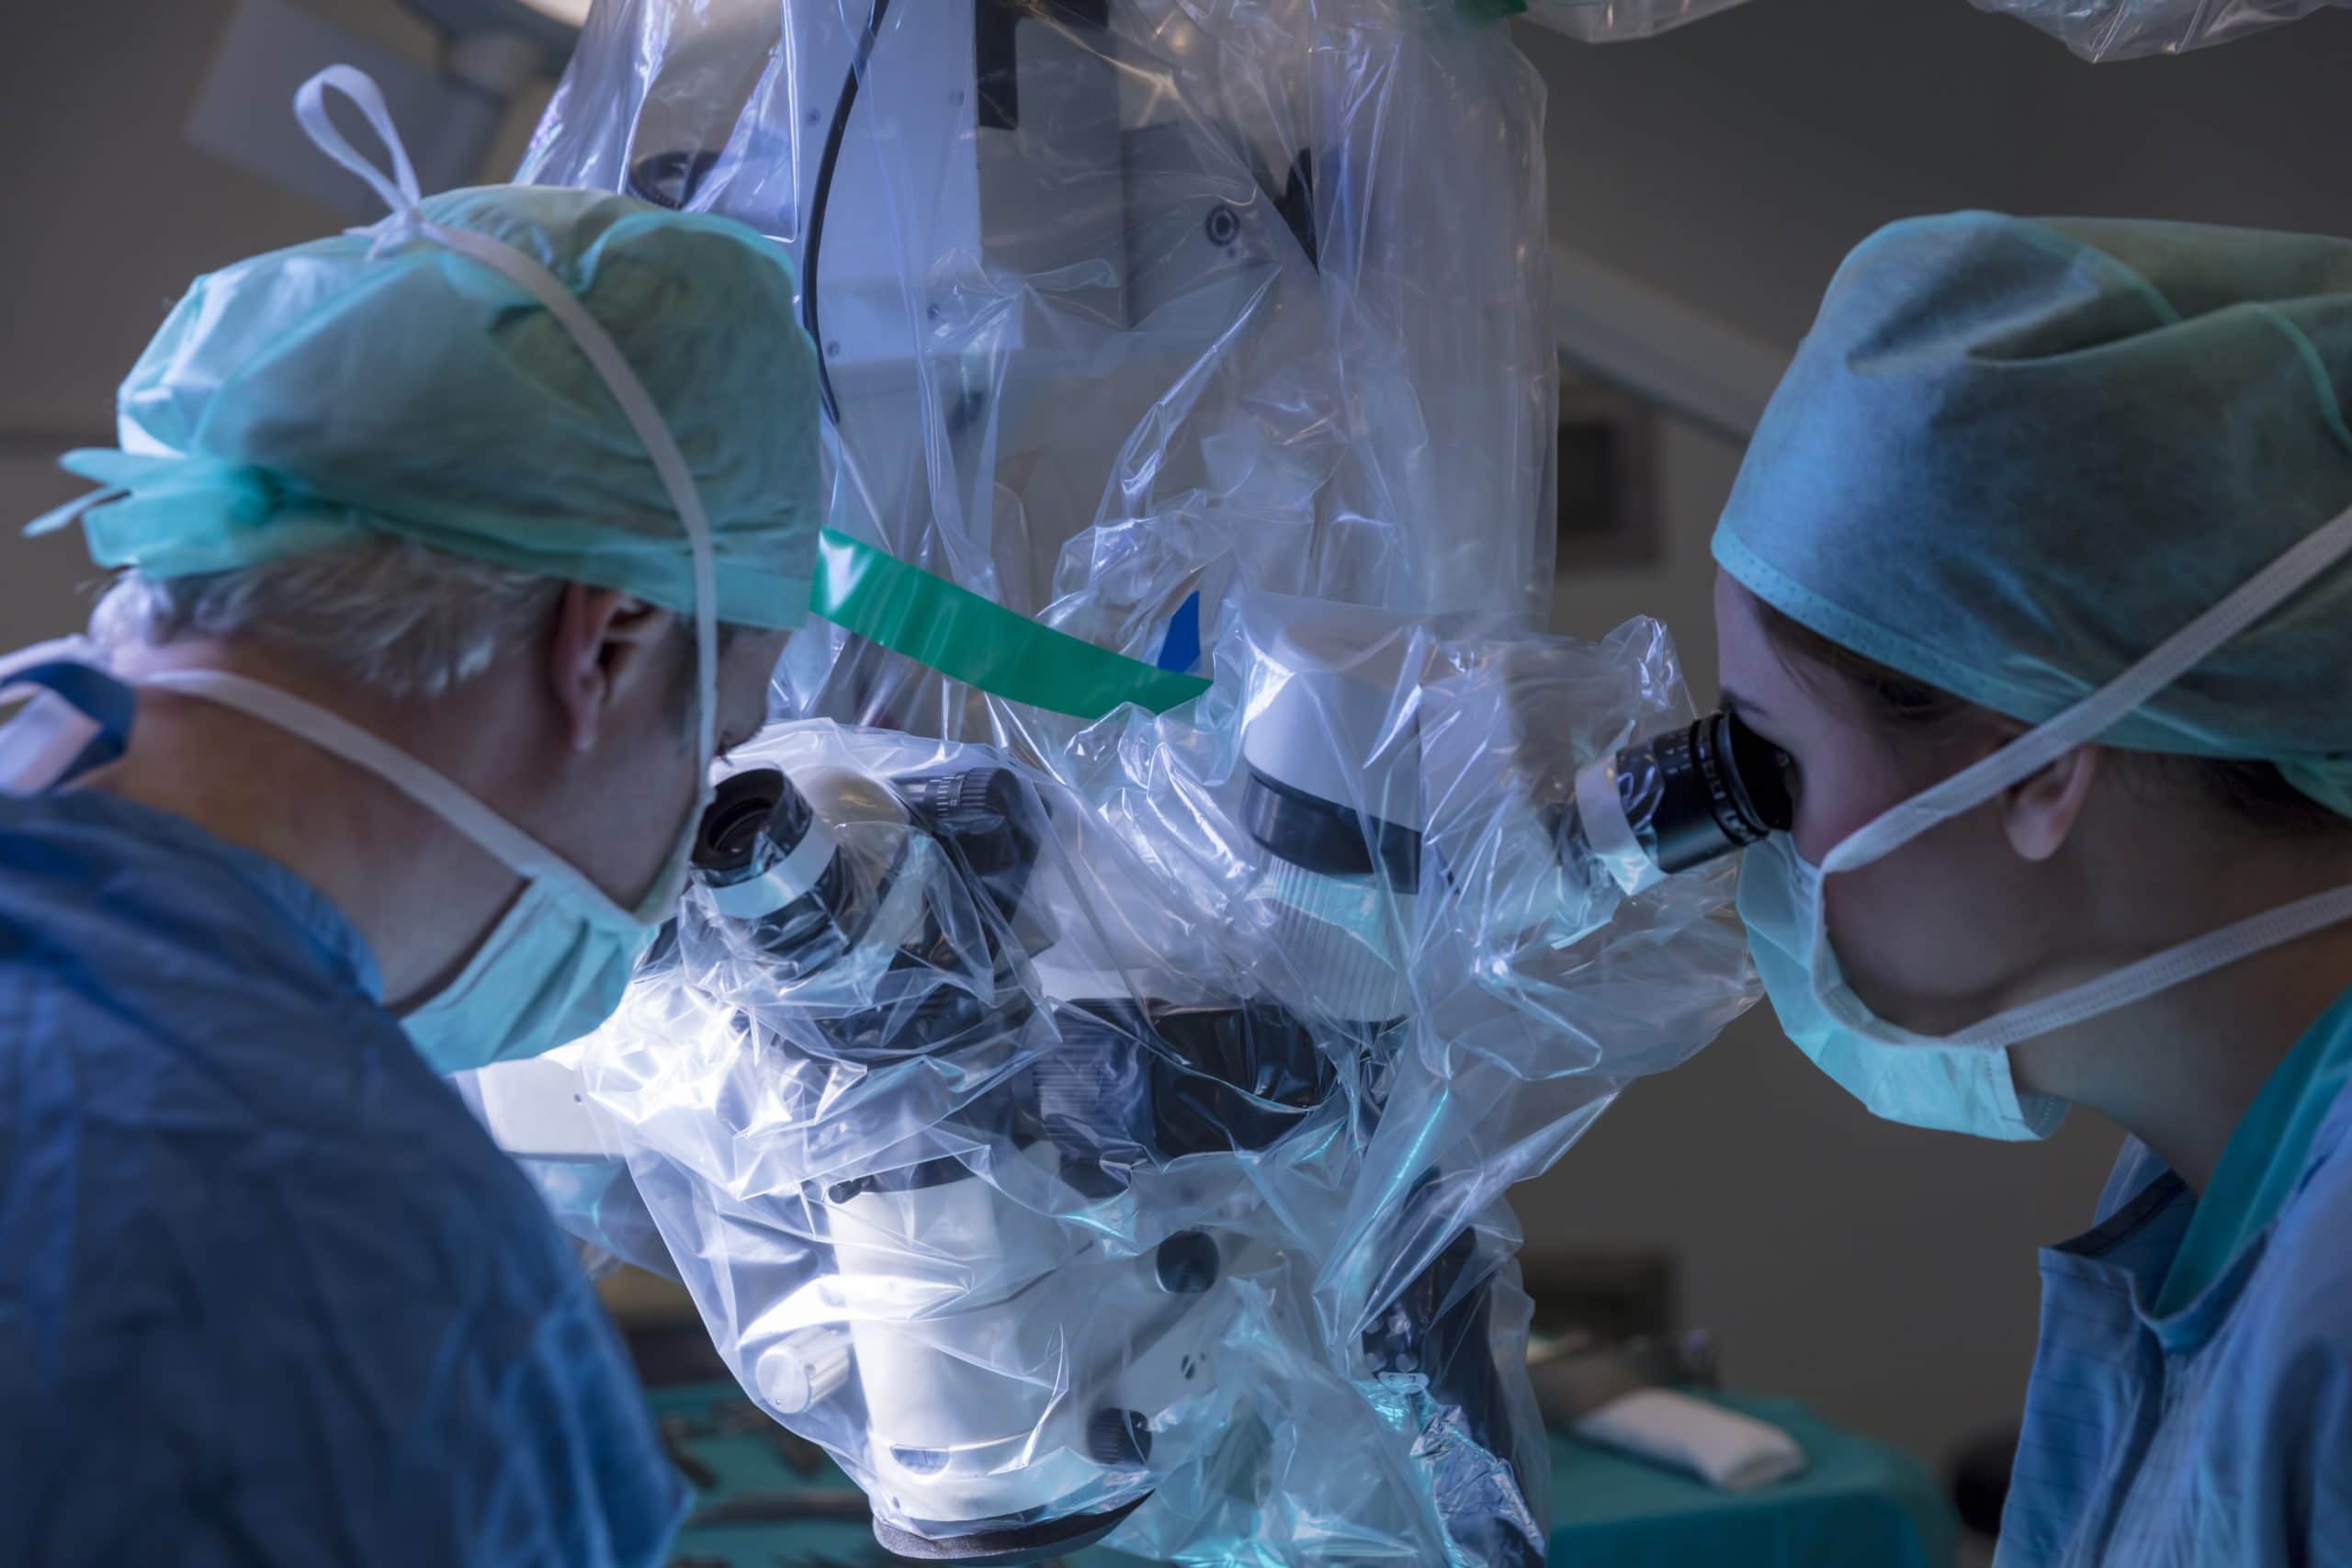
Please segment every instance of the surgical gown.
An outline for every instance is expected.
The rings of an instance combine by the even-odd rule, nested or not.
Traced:
[[[660,1562],[685,1504],[613,1330],[529,1185],[426,1067],[382,1006],[372,956],[342,915],[292,874],[177,819],[88,791],[0,800],[0,1563],[41,1565],[636,1564]]]
[[[1996,1562],[2000,1568],[2183,1568],[2239,1563],[2274,1568],[2352,1562],[2352,996],[2323,1017],[2267,1084],[2232,1138],[2211,1183],[2199,1198],[2140,1144],[2129,1144],[2102,1200],[2097,1228],[2044,1254],[2041,1335]]]

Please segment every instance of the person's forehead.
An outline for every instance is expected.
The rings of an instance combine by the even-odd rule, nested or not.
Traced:
[[[1735,580],[1719,570],[1715,583],[1714,606],[1717,627],[1719,663],[1727,681],[1735,670],[1743,673],[1760,661],[1777,666],[1755,599]]]
[[[1718,679],[1723,705],[1750,719],[1786,727],[1819,711],[1823,705],[1818,689],[1802,679],[1770,637],[1758,600],[1728,575],[1719,575],[1716,592],[1718,644]]]

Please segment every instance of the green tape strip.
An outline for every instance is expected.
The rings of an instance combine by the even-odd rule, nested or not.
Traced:
[[[1018,703],[1092,721],[1130,702],[1159,714],[1200,695],[1211,683],[1201,677],[1162,670],[1050,628],[832,528],[822,530],[810,601],[811,613],[959,682]]]

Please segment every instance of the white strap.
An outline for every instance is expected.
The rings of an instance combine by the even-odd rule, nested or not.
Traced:
[[[698,756],[707,759],[716,752],[716,599],[715,559],[710,525],[687,466],[654,402],[611,337],[560,281],[537,262],[488,236],[426,222],[418,226],[422,235],[494,268],[536,296],[568,331],[604,381],[650,457],[687,535],[692,554],[698,687]]]
[[[368,75],[354,67],[339,64],[325,68],[306,81],[298,91],[295,103],[297,118],[311,141],[336,163],[368,184],[397,218],[413,218],[422,201],[418,181],[379,88]],[[390,176],[353,146],[333,123],[326,106],[325,92],[330,86],[341,92],[359,109],[389,152],[393,167]]]
[[[2025,1004],[1954,1033],[1950,1044],[2002,1048],[2092,1018],[2352,918],[2352,885],[2325,891],[2259,914],[2117,970],[2041,1001]]]
[[[374,775],[441,818],[517,874],[530,880],[565,883],[584,908],[594,908],[614,926],[635,928],[633,918],[565,860],[413,757],[331,712],[278,689],[223,671],[171,671],[141,677],[137,684],[184,694],[235,710],[307,741]]]
[[[1835,847],[1822,863],[1825,875],[1871,863],[1951,817],[1974,807],[2044,768],[2073,748],[2099,735],[2285,601],[2352,549],[2352,509],[2309,535],[2114,680],[2079,703],[1977,763],[1884,814]]]
[[[296,117],[315,144],[340,164],[361,177],[383,198],[397,220],[393,239],[410,231],[492,267],[537,299],[562,325],[599,375],[649,455],[686,533],[692,556],[697,682],[697,756],[708,760],[716,751],[717,645],[715,549],[711,527],[688,468],[659,410],[616,344],[566,286],[537,260],[488,235],[423,221],[417,181],[380,92],[371,79],[352,66],[328,67],[306,81],[296,96]],[[340,91],[356,104],[390,153],[394,167],[390,176],[353,147],[327,118],[326,89]]]

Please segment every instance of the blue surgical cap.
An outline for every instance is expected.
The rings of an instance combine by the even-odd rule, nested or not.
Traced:
[[[2154,222],[2025,220],[1971,211],[1896,223],[1865,241],[1846,262],[1760,424],[1713,540],[1717,562],[1758,598],[1832,641],[1914,678],[2031,725],[2048,719],[2117,675],[2352,502],[2352,436],[2343,407],[2352,389],[2352,243],[2339,239]],[[2352,569],[2339,563],[2102,738],[2121,748],[2273,762],[2304,794],[2352,816]]]
[[[621,591],[684,615],[695,610],[690,543],[650,457],[577,343],[537,299],[485,264],[419,237],[390,242],[354,232],[255,257],[198,280],[144,353],[119,394],[122,450],[73,454],[66,467],[126,492],[83,515],[94,558],[162,579],[241,568],[377,531],[529,572]],[[823,502],[815,355],[793,312],[794,276],[782,249],[752,230],[716,216],[669,211],[614,194],[507,186],[449,192],[422,203],[426,222],[492,235],[549,268],[615,341],[663,416],[698,490],[713,531],[721,622],[773,629],[804,619]]]

